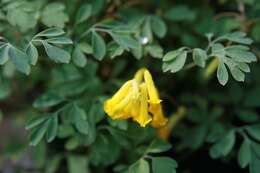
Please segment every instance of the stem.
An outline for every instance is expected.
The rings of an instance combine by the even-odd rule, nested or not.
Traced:
[[[184,118],[187,112],[187,108],[183,106],[179,106],[176,112],[171,115],[168,122],[166,126],[159,129],[158,134],[159,137],[164,140],[167,140],[170,136],[172,129],[174,129],[179,122]]]
[[[215,72],[219,64],[219,61],[217,57],[215,57],[210,63],[207,67],[205,73],[204,74],[204,78],[207,79]]]

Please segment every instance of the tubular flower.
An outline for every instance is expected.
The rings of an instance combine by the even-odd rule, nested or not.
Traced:
[[[151,125],[155,127],[159,127],[164,126],[167,122],[167,118],[165,118],[162,110],[161,101],[157,90],[154,84],[152,77],[150,73],[146,68],[141,68],[135,75],[133,79],[126,82],[123,85],[115,94],[113,97],[105,101],[104,105],[104,109],[107,114],[113,119],[126,119],[131,118],[135,121],[139,123],[141,127],[145,127],[147,124],[151,123]]]

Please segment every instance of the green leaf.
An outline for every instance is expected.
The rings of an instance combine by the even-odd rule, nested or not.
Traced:
[[[171,10],[166,11],[165,16],[168,19],[174,21],[186,21],[184,20],[190,21],[195,19],[196,15],[197,14],[186,6],[182,5],[178,5],[177,7],[176,5],[173,7],[169,9]]]
[[[210,148],[210,156],[213,158],[218,158],[223,156],[227,156],[231,151],[235,143],[235,132],[232,130],[230,130],[225,136],[216,143]]]
[[[256,107],[260,106],[260,90],[257,86],[256,88],[252,89],[248,92],[247,93],[245,96],[244,103],[245,106],[250,107]]]
[[[80,144],[80,140],[78,136],[73,136],[75,137],[71,137],[65,144],[65,148],[68,150],[73,150],[77,148]]]
[[[256,112],[252,110],[247,109],[243,110],[238,110],[237,113],[238,118],[243,121],[246,122],[252,123],[257,121],[259,120],[259,116],[258,116],[257,112]]]
[[[93,53],[94,57],[98,60],[102,60],[104,57],[106,53],[106,45],[104,40],[97,32],[93,31],[92,34],[92,43]]]
[[[75,131],[73,127],[71,126],[73,125],[67,124],[61,124],[63,125],[59,125],[58,130],[58,137],[61,138],[66,138],[74,135],[75,133]]]
[[[153,141],[149,146],[146,151],[148,153],[159,153],[164,152],[170,149],[171,147],[172,146],[168,143],[164,141],[157,139]]]
[[[113,41],[114,42],[110,42],[108,45],[108,54],[111,59],[112,59],[123,54],[124,53],[124,49],[119,45],[115,42]]]
[[[228,81],[228,72],[225,65],[222,61],[220,61],[217,71],[217,77],[220,84],[224,86]]]
[[[153,173],[176,173],[176,170],[177,166],[178,166],[176,161],[168,157],[153,157],[152,160],[152,167]]]
[[[205,67],[206,63],[207,55],[206,51],[203,50],[199,48],[195,48],[194,50],[193,48],[193,60],[195,64],[203,68]]]
[[[163,61],[170,61],[177,57],[179,54],[180,56],[180,54],[183,49],[179,49],[177,50],[171,51],[164,55],[166,56],[163,57]]]
[[[245,51],[241,49],[228,49],[227,47],[226,52],[226,54],[231,57],[234,61],[241,62],[251,63],[252,62],[256,62],[257,60],[256,56],[252,53],[247,51]]]
[[[240,82],[243,82],[245,79],[245,74],[236,66],[230,65],[228,64],[230,71],[234,79]]]
[[[92,6],[89,4],[84,4],[83,7],[82,5],[78,11],[76,18],[76,22],[77,24],[81,23],[85,21],[91,16],[92,12]]]
[[[175,57],[171,57],[171,60],[163,63],[163,67],[162,67],[164,72],[169,71],[173,73],[180,71],[184,66],[184,65],[186,61],[187,55],[187,51],[180,51],[182,52]],[[168,56],[167,53],[163,59],[168,59],[169,54]]]
[[[57,44],[73,44],[72,40],[70,38],[66,37],[53,37],[55,38],[51,38],[44,40],[47,41],[48,43]]]
[[[48,56],[48,57],[58,63],[69,63],[70,61],[70,54],[62,49],[51,45],[45,41],[42,41],[43,45]]]
[[[251,136],[257,140],[260,141],[260,124],[256,124],[254,125],[253,125],[246,127],[246,129],[250,136]]]
[[[15,66],[17,70],[28,75],[30,73],[30,69],[31,69],[28,60],[29,62],[27,55],[23,52],[18,49],[13,47],[12,45],[9,49],[9,55],[10,59]]]
[[[138,48],[139,44],[138,42],[129,35],[124,34],[112,33],[111,35],[115,42],[117,42],[120,46],[126,50],[134,49]]]
[[[157,45],[147,45],[149,46],[145,47],[145,49],[152,57],[157,58],[162,58],[163,56],[163,50],[161,46]]]
[[[259,173],[260,171],[260,159],[258,155],[257,157],[257,154],[253,152],[250,153],[252,153],[251,156],[251,161],[249,167],[250,173]]]
[[[165,23],[161,18],[157,16],[153,16],[151,19],[151,26],[152,30],[155,34],[157,36],[160,38],[162,38],[166,35],[167,29],[167,27]]]
[[[31,65],[36,65],[38,58],[38,51],[36,47],[31,43],[30,43],[26,50],[26,52],[29,57],[29,61]]]
[[[43,31],[37,34],[37,36],[39,36],[52,37],[59,36],[65,34],[65,33],[62,29],[57,27],[52,27],[54,28],[50,28]]]
[[[143,159],[141,159],[139,160],[131,166],[130,167],[128,171],[128,173],[148,173],[150,172],[149,165],[147,161]]]
[[[73,119],[73,123],[74,123],[76,128],[80,133],[84,134],[88,134],[89,130],[89,124],[86,118],[87,118],[85,110],[81,108],[76,104],[73,104],[70,111],[70,115]]]
[[[88,162],[87,157],[78,155],[69,155],[69,157],[67,159],[68,165],[68,169],[69,173],[86,173],[90,172],[88,170]]]
[[[9,57],[8,53],[9,49],[8,45],[6,44],[2,45],[0,47],[0,65],[2,65],[6,63],[8,61]]]
[[[32,128],[37,126],[41,124],[47,120],[48,118],[48,116],[37,116],[37,117],[30,119],[27,123],[26,128],[25,126],[26,130],[32,129]]]
[[[244,139],[244,140],[239,150],[238,155],[238,162],[241,168],[245,168],[250,162],[251,158],[251,154],[250,141],[248,139]]]
[[[50,3],[43,9],[41,19],[43,24],[49,27],[54,27],[52,26],[59,27],[63,28],[65,24],[65,23],[69,21],[69,18],[67,14],[65,12],[64,14],[65,6],[63,3],[55,2],[54,3]]]
[[[65,98],[60,96],[54,92],[48,92],[42,95],[34,101],[33,106],[33,107],[38,108],[45,108],[49,107],[54,106],[66,100],[65,99]]]
[[[51,116],[51,118],[49,118],[48,123],[48,128],[46,134],[47,143],[48,142],[50,142],[54,140],[57,134],[58,128],[58,116],[55,112],[55,114],[52,115],[52,114],[48,116]]]
[[[36,146],[41,140],[45,134],[47,130],[48,125],[47,121],[39,127],[37,127],[34,129],[33,130],[30,136],[30,145],[32,146]]]
[[[236,42],[237,43],[248,44],[248,45],[252,43],[253,41],[249,38],[247,38],[245,33],[243,32],[238,31],[240,32],[236,32],[228,34],[227,34],[221,37],[222,38],[226,39],[230,41]]]
[[[72,59],[73,63],[79,67],[85,67],[87,63],[87,59],[86,57],[78,45],[76,45],[73,51],[72,55]]]

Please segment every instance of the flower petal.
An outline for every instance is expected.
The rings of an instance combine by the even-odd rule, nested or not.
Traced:
[[[159,95],[157,90],[155,86],[151,75],[149,71],[147,70],[145,70],[144,73],[144,79],[147,86],[149,99],[149,102],[153,104],[158,104],[162,101],[159,99]]]

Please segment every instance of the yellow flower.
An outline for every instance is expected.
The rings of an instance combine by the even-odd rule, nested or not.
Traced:
[[[165,118],[162,110],[161,101],[157,90],[154,84],[152,77],[150,73],[146,68],[142,68],[135,74],[134,79],[127,81],[116,93],[113,97],[104,102],[104,109],[107,114],[113,119],[126,119],[131,118],[135,121],[139,123],[141,127],[145,127],[147,124],[151,123],[155,127],[159,127],[164,126],[167,122],[167,118]]]

